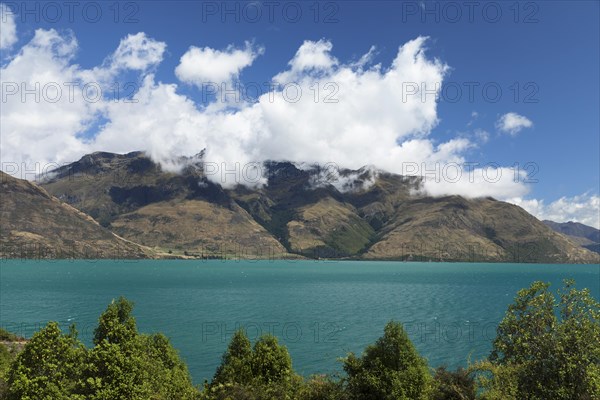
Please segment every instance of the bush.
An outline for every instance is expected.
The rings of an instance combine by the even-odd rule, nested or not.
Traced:
[[[80,380],[85,355],[85,351],[77,339],[73,329],[68,335],[62,333],[57,323],[51,321],[46,327],[34,335],[14,361],[8,373],[8,399],[51,399],[55,400],[68,399],[82,399],[82,397],[74,396],[77,384]]]
[[[0,341],[16,341],[22,339],[16,335],[7,331],[6,329],[0,328]]]
[[[253,345],[242,330],[235,333],[211,382],[206,383],[202,392],[193,386],[187,368],[167,338],[160,334],[147,335],[138,333],[132,303],[123,298],[113,301],[101,316],[94,334],[94,347],[88,350],[79,341],[74,327],[64,334],[56,322],[52,322],[35,334],[16,357],[4,346],[0,344],[0,398],[54,400],[327,400],[451,400],[585,400],[600,399],[600,305],[587,290],[576,290],[572,281],[566,281],[557,299],[545,283],[535,282],[529,288],[520,290],[499,326],[489,359],[478,362],[467,369],[448,370],[443,367],[437,369],[432,380],[425,360],[417,352],[401,324],[392,321],[385,326],[384,333],[374,344],[367,346],[360,357],[351,353],[343,360],[344,378],[318,375],[305,380],[294,372],[287,348],[271,335],[261,336]],[[1,330],[4,338],[18,338]]]
[[[344,369],[348,375],[347,380],[348,395],[350,399],[371,400],[411,400],[426,399],[431,379],[426,362],[417,352],[401,324],[392,321],[385,326],[384,335],[374,344],[367,347],[362,357],[358,357],[351,353],[344,361]]]
[[[565,288],[559,291],[560,301],[556,300],[555,296],[549,290],[549,284],[536,282],[526,289],[520,290],[497,329],[497,336],[493,343],[493,350],[489,358],[491,364],[484,367],[492,377],[483,377],[482,382],[492,394],[496,393],[534,400],[550,399],[565,400],[586,400],[600,398],[600,304],[590,295],[589,290],[575,290],[573,281],[565,281]],[[511,392],[506,394],[509,387]]]
[[[245,399],[249,400],[258,399],[297,399],[302,385],[302,378],[295,374],[292,368],[291,359],[286,347],[279,344],[276,338],[271,335],[263,335],[255,342],[253,349],[249,340],[243,331],[239,330],[234,334],[211,383],[205,387],[203,394],[204,398],[213,400],[230,399]]]
[[[4,399],[7,395],[7,390],[6,375],[8,371],[13,358],[12,354],[11,354],[6,346],[0,343],[0,398]]]
[[[315,375],[308,379],[305,383],[300,394],[299,399],[304,400],[345,400],[346,396],[342,382],[338,379],[325,375]]]
[[[471,373],[467,370],[460,368],[454,371],[450,371],[445,367],[443,366],[436,369],[434,377],[434,391],[432,395],[432,400],[476,400],[476,387],[474,378]]]
[[[133,304],[122,298],[112,303],[101,316],[94,337],[95,346],[89,351],[79,342],[74,326],[68,334],[63,334],[57,323],[52,322],[33,336],[12,364],[8,374],[8,399],[73,400],[139,400],[143,399],[162,400],[191,400],[197,398],[198,390],[193,387],[187,368],[164,335],[143,335],[138,333],[132,313]]]

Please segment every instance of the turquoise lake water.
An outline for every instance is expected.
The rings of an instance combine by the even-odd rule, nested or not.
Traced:
[[[600,295],[600,265],[547,265],[513,264],[289,261],[4,261],[0,263],[0,326],[27,337],[50,320],[59,321],[65,329],[72,323],[76,323],[82,340],[89,345],[98,317],[112,299],[123,295],[136,303],[134,311],[140,332],[165,332],[185,360],[196,384],[211,378],[233,332],[238,327],[244,327],[252,340],[262,333],[273,333],[288,346],[296,370],[303,375],[339,371],[342,367],[336,359],[351,351],[358,352],[381,335],[385,323],[391,319],[402,322],[422,355],[427,357],[431,366],[448,365],[454,367],[487,356],[497,325],[518,290],[537,280],[549,281],[556,290],[564,278],[575,278],[579,287],[588,287],[597,299]]]

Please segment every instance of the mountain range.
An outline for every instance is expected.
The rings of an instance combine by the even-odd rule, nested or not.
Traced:
[[[467,199],[459,196],[430,197],[420,192],[421,178],[396,175],[368,167],[357,170],[329,170],[314,166],[282,162],[268,162],[263,167],[264,185],[221,185],[210,179],[201,155],[179,159],[180,171],[170,173],[141,152],[119,154],[96,152],[55,170],[36,184],[2,175],[2,218],[0,229],[3,256],[15,256],[18,252],[5,250],[36,242],[48,247],[54,256],[84,254],[87,245],[98,258],[106,258],[117,253],[120,257],[193,258],[331,258],[384,260],[573,263],[598,262],[599,256],[580,245],[580,240],[557,231],[517,206],[490,198]]]
[[[573,241],[583,247],[600,254],[600,230],[580,223],[571,221],[563,223],[559,223],[547,220],[542,221],[554,230],[567,236]]]

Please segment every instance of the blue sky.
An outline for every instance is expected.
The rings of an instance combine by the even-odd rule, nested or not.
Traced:
[[[95,3],[88,8],[88,19],[81,8],[75,10],[70,22],[66,6],[60,2],[62,15],[55,18],[55,9],[43,9],[44,3],[26,3],[30,13],[26,13],[21,2],[7,3],[15,17],[16,41],[2,49],[3,81],[9,76],[11,62],[33,38],[37,29],[56,30],[61,35],[73,34],[78,46],[68,63],[84,71],[102,66],[127,35],[144,32],[147,37],[166,45],[160,61],[143,71],[123,69],[111,77],[116,82],[142,81],[151,72],[156,83],[176,84],[175,92],[193,102],[198,109],[206,106],[200,89],[175,73],[183,55],[193,46],[224,51],[231,45],[243,51],[248,41],[256,54],[251,64],[241,69],[234,79],[242,83],[266,82],[288,68],[288,64],[305,41],[326,41],[334,46],[328,53],[342,64],[356,62],[375,45],[370,65],[380,64],[388,69],[404,44],[419,37],[430,37],[423,45],[428,61],[438,59],[447,66],[442,83],[441,97],[436,108],[437,123],[426,132],[426,139],[435,146],[456,139],[466,138],[471,144],[458,152],[463,161],[498,164],[503,167],[531,163],[527,171],[536,171],[537,182],[527,182],[527,193],[516,191],[514,196],[505,196],[541,217],[577,219],[597,226],[600,159],[600,73],[600,5],[595,1],[482,2],[470,11],[469,2],[356,1],[334,2],[282,2],[273,8],[273,18],[269,16],[269,2],[175,2],[119,2],[117,15],[112,2]],[[94,110],[98,117],[77,134],[91,137],[111,118],[102,111]],[[524,118],[531,124],[503,130],[498,123],[507,112]],[[497,101],[485,96],[484,85],[494,97],[496,88],[503,90]],[[97,22],[90,21],[98,7],[103,11]],[[468,84],[474,85],[473,98],[469,98]],[[8,132],[3,132],[2,143],[7,143]],[[391,101],[382,93],[381,104]],[[10,160],[10,154],[5,153],[2,161]],[[258,9],[262,14],[253,22]],[[296,18],[298,8],[303,14]],[[564,203],[555,202],[564,197]]]

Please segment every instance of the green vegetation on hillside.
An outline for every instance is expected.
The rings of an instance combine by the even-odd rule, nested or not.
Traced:
[[[13,342],[18,340],[22,338],[20,338],[16,335],[2,328],[0,328],[0,341],[6,341]]]
[[[519,292],[499,326],[489,359],[452,371],[442,366],[433,372],[416,350],[400,323],[392,321],[385,326],[383,335],[360,355],[350,353],[342,361],[345,374],[340,377],[321,375],[304,378],[294,372],[289,352],[273,335],[263,335],[253,345],[242,329],[235,333],[212,380],[201,387],[194,387],[186,367],[166,337],[160,334],[139,334],[132,314],[133,304],[122,298],[112,302],[101,316],[94,335],[94,348],[86,349],[78,339],[75,327],[63,334],[57,323],[52,322],[32,337],[16,357],[4,346],[0,344],[0,398],[14,399],[75,400],[188,400],[437,400],[590,400],[600,398],[600,303],[593,298],[587,289],[577,290],[572,281],[566,281],[557,299],[544,282],[537,282]]]

